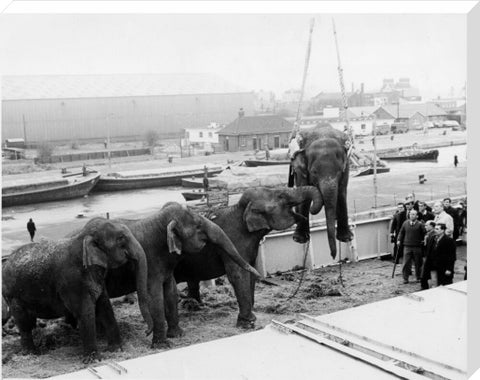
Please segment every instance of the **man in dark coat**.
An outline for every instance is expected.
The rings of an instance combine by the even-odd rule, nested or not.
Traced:
[[[430,270],[427,264],[427,254],[431,248],[434,243],[436,234],[435,227],[435,223],[433,220],[429,220],[425,223],[425,227],[426,233],[424,239],[424,243],[422,255],[423,257],[422,273],[421,278],[421,290],[429,289],[429,285],[428,282],[431,278]]]
[[[435,216],[432,212],[428,210],[426,203],[422,201],[419,201],[418,204],[418,220],[419,220],[425,223],[426,222],[430,220],[434,220]]]
[[[29,233],[31,238],[31,242],[33,242],[34,237],[36,229],[36,228],[35,224],[31,218],[30,218],[28,223],[27,224],[27,229]]]
[[[397,244],[402,245],[404,250],[403,252],[404,256],[402,272],[405,285],[409,282],[409,276],[411,273],[411,265],[413,260],[414,263],[417,282],[421,282],[421,274],[423,261],[422,258],[422,249],[425,233],[425,228],[423,223],[417,220],[418,216],[416,210],[412,209],[409,213],[409,217],[403,224],[400,230]]]
[[[390,233],[391,241],[394,245],[394,250],[393,254],[397,264],[398,264],[399,260],[402,255],[401,247],[397,246],[398,237],[400,229],[403,223],[406,219],[406,213],[405,208],[403,203],[398,203],[396,212],[393,216],[392,221],[390,227]]]
[[[205,166],[204,165],[204,169],[203,184],[204,189],[205,195],[209,189],[208,171],[207,167]]]
[[[456,246],[454,240],[445,234],[446,229],[446,225],[438,222],[435,227],[436,234],[432,244],[427,249],[426,269],[431,271],[432,276],[432,280],[435,276],[437,280],[437,286],[453,284],[454,266],[456,259]]]
[[[452,207],[451,202],[451,198],[448,197],[443,199],[444,211],[452,217],[454,226],[453,233],[453,238],[455,242],[458,237],[459,237],[459,232],[460,226],[458,214],[458,210]]]

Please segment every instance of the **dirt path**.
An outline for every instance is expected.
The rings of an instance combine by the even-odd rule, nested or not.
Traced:
[[[300,289],[295,298],[288,300],[299,284],[301,272],[285,273],[276,277],[280,285],[276,286],[258,283],[255,295],[255,313],[257,317],[256,328],[264,328],[273,318],[282,322],[301,320],[300,312],[314,316],[325,314],[421,290],[418,283],[402,284],[401,266],[397,266],[395,279],[391,278],[393,265],[391,261],[372,259],[356,263],[349,263],[342,266],[344,288],[339,282],[338,267],[326,267],[305,273]],[[37,356],[16,354],[20,347],[19,337],[16,328],[5,328],[2,344],[3,358],[2,377],[22,377],[42,378],[75,371],[86,367],[81,362],[81,342],[77,331],[64,324],[61,320],[46,321],[46,326],[35,330],[35,340],[40,346],[42,354]],[[182,299],[180,303],[180,324],[185,332],[185,336],[171,340],[173,349],[248,332],[234,327],[238,310],[233,290],[224,276],[217,280],[218,286],[202,289],[202,296],[205,304],[201,306],[194,301]],[[113,353],[103,352],[106,346],[105,339],[100,339],[99,343],[104,358],[119,361],[163,351],[149,349],[150,338],[146,338],[144,332],[145,328],[137,304],[131,305],[116,299],[113,303],[116,317],[119,324],[123,341],[123,351]],[[454,282],[463,280],[466,255],[466,247],[462,246],[457,249]]]

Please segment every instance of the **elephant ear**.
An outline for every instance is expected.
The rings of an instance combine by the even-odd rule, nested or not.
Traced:
[[[83,238],[83,265],[85,269],[92,265],[97,265],[102,267],[106,269],[108,265],[107,262],[107,254],[96,245],[92,236],[88,235]]]
[[[179,255],[181,254],[182,244],[175,231],[176,225],[177,227],[177,222],[173,220],[168,224],[167,229],[167,239],[168,249],[170,253],[175,253]]]
[[[271,229],[267,221],[264,216],[252,210],[252,204],[253,203],[249,202],[244,212],[244,220],[247,226],[248,231],[251,232],[258,231],[264,229]]]

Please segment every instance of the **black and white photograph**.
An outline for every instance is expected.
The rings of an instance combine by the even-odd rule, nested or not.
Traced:
[[[467,110],[471,82],[467,78],[467,52],[471,44],[467,20],[477,1],[379,2],[308,1],[212,2],[55,2],[51,10],[33,2],[12,1],[0,13],[2,192],[2,378],[100,379],[105,378],[214,379],[467,379],[477,369],[468,359],[467,280],[472,262],[467,261],[467,167],[473,124]]]

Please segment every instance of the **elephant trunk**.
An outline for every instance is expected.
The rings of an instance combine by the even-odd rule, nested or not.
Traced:
[[[130,258],[136,261],[136,286],[140,311],[147,325],[147,336],[153,329],[153,321],[150,312],[150,305],[147,286],[147,276],[148,278],[146,256],[144,250],[140,244],[130,232],[129,238],[130,242],[128,249]]]
[[[308,206],[313,201],[310,208],[310,213],[314,214],[318,214],[321,210],[323,206],[324,201],[320,192],[316,187],[312,186],[303,186],[293,189],[281,190],[288,195],[290,201],[296,205],[298,205],[304,202],[308,202]]]
[[[250,272],[258,278],[262,277],[253,267],[242,258],[233,244],[229,238],[221,228],[213,222],[202,216],[204,224],[204,229],[210,241],[222,248],[235,263],[245,270]]]
[[[327,228],[327,233],[330,250],[332,258],[335,259],[336,255],[336,246],[335,229],[337,210],[336,211],[337,204],[338,184],[335,178],[331,178],[320,181],[319,185],[325,204],[325,212]]]

